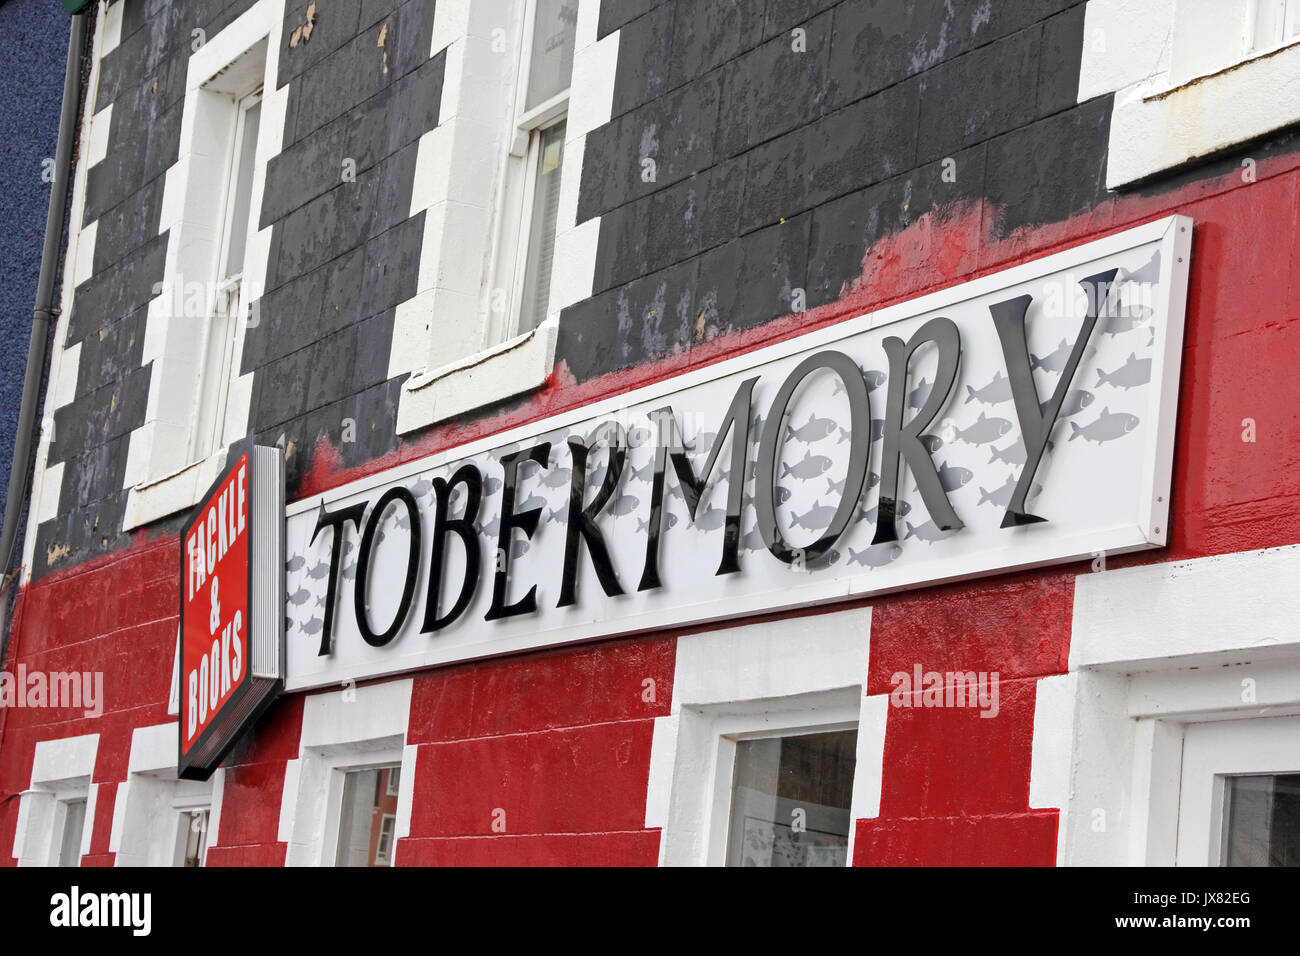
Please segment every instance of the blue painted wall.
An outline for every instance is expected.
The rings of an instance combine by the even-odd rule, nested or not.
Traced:
[[[42,161],[55,155],[69,24],[69,18],[56,0],[0,0],[0,264],[0,438],[0,509],[5,503],[42,249],[50,186],[42,180]]]

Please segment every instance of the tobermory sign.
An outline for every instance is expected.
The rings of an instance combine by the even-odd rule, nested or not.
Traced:
[[[1191,230],[1188,219],[1172,217],[815,332],[377,475],[290,507],[287,522],[287,685],[290,690],[604,636],[815,605],[992,573],[1162,546],[1165,541]]]
[[[184,778],[206,779],[237,740],[283,687],[284,651],[282,600],[284,585],[284,491],[283,460],[278,448],[256,446],[246,441],[233,447],[229,464],[193,512],[181,536],[181,637],[177,679],[180,692],[178,772]]]

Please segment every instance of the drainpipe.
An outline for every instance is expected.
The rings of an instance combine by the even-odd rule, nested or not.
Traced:
[[[15,565],[19,522],[28,493],[40,392],[46,361],[50,322],[58,313],[53,304],[60,254],[64,244],[64,223],[73,147],[76,136],[79,111],[81,62],[86,32],[86,14],[78,13],[72,17],[67,55],[58,141],[45,232],[24,383],[0,538],[0,663],[8,644],[7,619],[11,588],[20,571]]]

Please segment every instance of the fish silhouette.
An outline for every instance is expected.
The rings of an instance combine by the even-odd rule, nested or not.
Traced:
[[[1108,319],[1105,329],[1103,334],[1118,335],[1142,327],[1146,327],[1154,316],[1154,310],[1148,306],[1137,304],[1122,304]]]
[[[802,479],[806,479],[818,477],[828,469],[832,463],[831,459],[825,456],[809,456],[793,466],[783,463],[780,478],[791,476]]]
[[[855,551],[851,548],[848,549],[849,563],[870,567],[882,567],[897,559],[902,554],[902,546],[896,542],[888,542],[877,545],[870,546],[860,551]]]
[[[500,526],[500,516],[495,514],[492,520],[481,527],[484,534],[494,537],[499,534]]]
[[[922,524],[915,526],[905,521],[906,532],[905,539],[915,537],[919,540],[931,543],[942,539],[953,533],[952,531],[941,531],[931,519]]]
[[[409,514],[403,511],[398,514],[395,520],[396,526],[404,529],[409,530],[411,524]]]
[[[343,577],[348,580],[354,580],[356,576],[357,566],[355,562],[344,567],[342,574]]]
[[[1073,416],[1089,406],[1095,397],[1092,393],[1081,389],[1068,393],[1063,403],[1059,415],[1062,418]],[[1048,402],[1042,402],[1039,407],[1045,415]]]
[[[1098,419],[1081,428],[1074,422],[1070,422],[1072,431],[1069,440],[1073,441],[1077,437],[1098,443],[1114,440],[1132,431],[1141,423],[1136,416],[1126,413],[1110,413],[1108,407],[1103,409]]]
[[[921,435],[918,439],[930,454],[935,454],[943,445],[944,443],[941,437],[930,435]]]
[[[516,514],[523,513],[536,509],[543,509],[550,503],[539,495],[530,495],[527,499],[516,503],[514,510]]]
[[[410,490],[413,496],[418,499],[425,497],[431,493],[433,486],[431,481],[426,478],[422,478],[411,486]]]
[[[1055,351],[1041,358],[1030,353],[1031,369],[1043,369],[1049,371],[1059,371],[1063,370],[1069,358],[1072,348],[1063,337]]]
[[[483,479],[482,486],[482,494],[486,497],[494,494],[502,488],[502,480],[494,476],[488,476]],[[458,485],[457,488],[462,487]]]
[[[908,399],[908,407],[914,409],[920,409],[928,397],[934,384],[923,378],[922,378],[911,392]]]
[[[1012,428],[1012,423],[1006,419],[998,418],[989,418],[981,411],[977,421],[965,429],[956,430],[956,437],[969,444],[984,444],[989,443],[1006,434]]]
[[[885,383],[887,379],[886,373],[882,371],[873,370],[863,371],[863,376],[869,392],[873,391]]]
[[[289,617],[285,617],[285,630],[286,632],[292,629],[296,625],[293,619]]]
[[[671,512],[662,512],[662,516],[663,526],[670,528],[674,527],[678,520],[676,515]],[[649,519],[638,519],[637,524],[639,533],[649,531]]]
[[[810,413],[808,421],[802,426],[797,429],[788,424],[786,428],[787,439],[792,438],[806,444],[825,438],[837,427],[835,422],[829,418],[817,418]]]
[[[883,419],[874,419],[871,421],[870,440],[873,442],[881,440],[883,436],[885,423]]]
[[[325,605],[326,597],[323,593],[317,599],[314,605],[318,607],[322,607]]]
[[[701,432],[696,435],[693,440],[685,443],[685,448],[690,451],[697,451],[695,450],[707,451],[712,445],[717,436],[715,432]]]
[[[314,635],[320,632],[323,628],[323,620],[318,618],[312,618],[308,623],[302,626],[302,631],[308,635]]]
[[[842,479],[837,482],[827,478],[828,486],[827,494],[843,494],[845,490],[846,480],[848,479]]]
[[[517,539],[512,542],[510,551],[512,558],[520,558],[529,551],[530,547],[529,541],[524,539]]]
[[[944,462],[939,467],[938,474],[942,488],[946,492],[953,492],[966,484],[973,478],[973,474],[970,470],[960,467],[953,467]]]
[[[311,568],[306,575],[313,580],[320,580],[326,577],[329,572],[329,566],[328,562],[323,562]]]
[[[711,507],[698,514],[694,522],[695,527],[708,531],[715,530],[722,527],[726,514],[726,509]]]
[[[286,570],[289,572],[296,572],[305,566],[306,560],[304,556],[300,555],[294,555],[286,564]]]
[[[1002,485],[992,491],[988,491],[983,486],[979,487],[980,495],[977,506],[982,505],[987,502],[999,507],[1004,508],[1008,506],[1017,483],[1015,475],[1011,473]]]
[[[311,592],[304,588],[300,588],[287,598],[288,602],[297,606],[304,604],[311,596]]]
[[[993,448],[989,463],[1001,462],[1013,465],[1024,465],[1027,460],[1027,453],[1022,441],[1018,439],[1003,449]]]
[[[607,511],[616,516],[622,516],[632,512],[640,505],[640,500],[636,495],[624,495],[619,497],[613,506]]]
[[[774,491],[774,499],[777,504],[783,504],[791,498],[792,493],[789,489],[782,486],[775,486]]]
[[[567,468],[556,468],[552,469],[548,469],[546,474],[540,479],[540,483],[545,487],[551,489],[558,489],[570,485],[571,474],[571,470]]]
[[[556,508],[547,510],[545,519],[551,522],[556,522],[567,516],[567,506],[561,506]]]
[[[1008,476],[1007,480],[999,487],[990,492],[981,487],[979,489],[981,496],[976,506],[981,505],[987,501],[998,507],[1004,508],[1009,505],[1017,483],[1017,477],[1013,474]],[[1035,497],[1041,492],[1042,488],[1041,484],[1033,483],[1025,498]]]
[[[1135,353],[1131,353],[1129,357],[1123,365],[1111,372],[1097,371],[1098,377],[1097,386],[1107,384],[1119,387],[1127,390],[1148,383],[1151,376],[1151,359],[1138,359]]]
[[[792,514],[792,524],[797,527],[801,527],[813,531],[819,531],[827,528],[837,509],[828,505],[821,505],[818,500],[802,515]]]
[[[1146,263],[1131,272],[1126,269],[1121,269],[1126,281],[1146,283],[1154,283],[1159,280],[1160,268],[1160,250],[1156,249],[1151,257]]]
[[[859,510],[859,519],[865,521],[869,524],[874,526],[876,524],[878,515],[878,505],[868,509],[864,508]],[[910,514],[911,508],[910,504],[904,500],[896,501],[895,513],[897,517],[905,517]]]
[[[641,482],[649,482],[653,477],[655,465],[655,458],[652,456],[640,469],[630,469],[629,474],[631,479]]]
[[[978,389],[967,384],[967,396],[964,403],[968,404],[973,401],[978,401],[985,404],[996,404],[1010,400],[1012,396],[1010,381],[999,369],[990,382]]]

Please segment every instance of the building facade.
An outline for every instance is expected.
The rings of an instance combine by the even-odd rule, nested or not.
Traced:
[[[1295,501],[1300,345],[1300,2],[809,0],[119,0],[96,9],[62,292],[0,717],[0,860],[20,865],[644,864],[1293,864],[1300,774],[1300,642],[1292,625],[1300,523]],[[181,602],[208,599],[216,531],[194,538],[187,524],[244,439],[278,449],[284,477],[284,689],[204,780],[177,777],[178,729],[219,703],[217,647],[193,669],[180,660]]]

